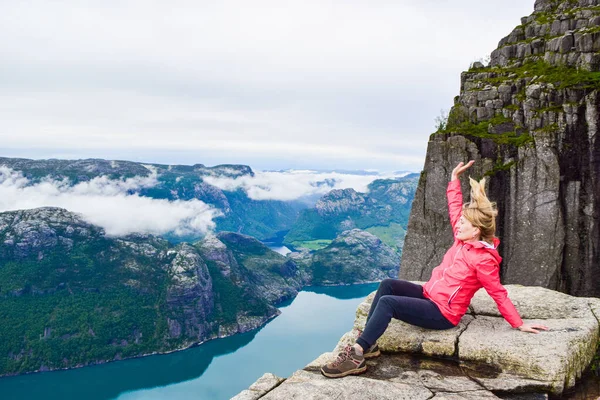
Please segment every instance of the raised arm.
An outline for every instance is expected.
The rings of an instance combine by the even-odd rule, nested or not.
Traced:
[[[474,161],[472,160],[465,165],[462,161],[453,169],[450,181],[447,188],[447,195],[449,214],[451,224],[453,231],[461,215],[463,200],[459,178],[461,174],[473,165]]]
[[[453,170],[451,176],[451,181],[453,181],[459,179],[460,175],[464,172],[474,164],[474,160],[470,160],[466,165],[462,162],[459,163]]]

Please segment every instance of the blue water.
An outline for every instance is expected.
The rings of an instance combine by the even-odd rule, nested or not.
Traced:
[[[171,400],[188,399],[228,399],[247,387],[267,371],[286,378],[296,370],[301,368],[321,354],[334,348],[342,334],[351,329],[356,308],[365,296],[377,289],[377,284],[306,288],[290,303],[280,306],[281,314],[261,329],[227,338],[214,340],[187,350],[166,355],[151,356],[71,370],[40,373],[0,379],[0,399],[62,399],[117,399],[121,400],[144,399],[167,399]]]
[[[268,246],[270,249],[284,256],[285,256],[290,253],[291,253],[291,251],[288,247],[284,246]]]

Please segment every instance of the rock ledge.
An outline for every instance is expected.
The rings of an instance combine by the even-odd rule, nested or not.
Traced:
[[[508,285],[509,294],[526,323],[545,323],[551,330],[536,335],[524,333],[514,329],[499,314],[495,304],[485,291],[480,290],[471,302],[470,314],[465,316],[458,327],[447,331],[430,331],[393,320],[388,329],[378,342],[384,356],[368,361],[369,370],[364,375],[334,380],[322,377],[318,369],[331,359],[338,350],[356,339],[357,329],[362,329],[374,294],[372,294],[358,307],[353,330],[344,335],[332,353],[326,353],[285,380],[263,377],[255,384],[261,387],[260,391],[244,391],[233,399],[355,399],[358,392],[371,399],[487,399],[498,398],[494,393],[527,393],[536,398],[547,398],[547,393],[557,395],[574,386],[591,362],[599,344],[600,298],[579,298],[539,287]],[[257,384],[267,380],[272,383],[269,388]]]

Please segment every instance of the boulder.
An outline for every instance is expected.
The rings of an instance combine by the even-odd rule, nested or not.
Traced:
[[[476,293],[471,304],[472,315],[465,315],[457,327],[446,331],[431,331],[394,320],[378,342],[381,350],[385,352],[406,352],[438,357],[451,357],[465,364],[485,364],[502,373],[497,377],[488,377],[479,381],[488,390],[520,390],[524,388],[558,394],[573,386],[591,362],[597,349],[599,338],[599,323],[595,313],[600,306],[600,298],[578,298],[540,287],[529,287],[517,285],[506,285],[510,296],[526,323],[541,323],[549,327],[549,331],[538,334],[527,334],[512,328],[500,315],[494,302],[483,289]],[[357,310],[355,328],[363,329],[373,294]],[[343,341],[350,342],[351,332]]]

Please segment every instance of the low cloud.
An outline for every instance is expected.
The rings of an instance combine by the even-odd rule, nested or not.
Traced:
[[[277,200],[288,201],[316,195],[322,195],[334,189],[341,189],[352,188],[359,192],[367,192],[369,184],[377,179],[395,176],[393,175],[363,175],[333,172],[319,172],[307,170],[291,170],[280,172],[256,172],[254,177],[248,176],[239,177],[234,179],[221,177],[207,177],[203,178],[206,182],[223,190],[231,191],[242,188],[252,200]]]
[[[199,200],[183,201],[179,200],[173,201],[144,197],[132,192],[147,187],[152,187],[157,183],[155,170],[149,177],[135,177],[124,180],[116,180],[100,177],[72,186],[68,180],[59,181],[47,179],[39,183],[33,184],[19,172],[6,167],[0,167],[0,212],[49,206],[60,207],[81,214],[86,221],[104,228],[108,235],[118,236],[136,232],[156,234],[172,233],[179,236],[197,233],[203,234],[215,228],[214,218],[222,213]]]

